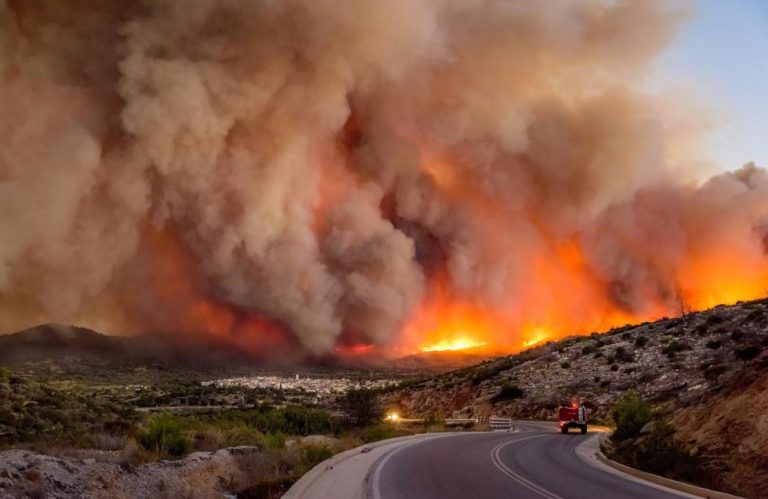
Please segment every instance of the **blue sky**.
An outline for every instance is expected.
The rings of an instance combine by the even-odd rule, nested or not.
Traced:
[[[721,169],[734,169],[749,161],[755,161],[758,165],[768,167],[768,0],[696,0],[696,16],[691,20],[674,43],[660,60],[658,70],[665,75],[695,83],[698,92],[712,99],[716,107],[725,113],[728,119],[717,123],[717,128],[707,144],[708,151]]]

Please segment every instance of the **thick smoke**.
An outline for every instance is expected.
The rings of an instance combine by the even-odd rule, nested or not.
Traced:
[[[244,344],[276,328],[293,337],[308,353],[323,354],[342,344],[397,344],[408,322],[436,294],[492,312],[512,325],[503,341],[513,343],[520,327],[534,323],[579,331],[617,317],[652,315],[686,301],[695,308],[724,297],[711,292],[731,282],[742,299],[765,284],[768,216],[768,180],[764,171],[751,165],[698,184],[688,155],[691,130],[706,125],[682,119],[666,100],[638,90],[656,54],[668,44],[690,12],[678,2],[655,0],[464,1],[456,0],[119,0],[0,0],[0,325],[5,331],[42,321],[76,321],[115,332],[201,329],[235,337]]]

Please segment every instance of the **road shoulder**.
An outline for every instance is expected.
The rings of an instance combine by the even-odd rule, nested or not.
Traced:
[[[609,434],[607,431],[601,431],[597,434],[593,433],[591,437],[576,448],[575,452],[582,461],[605,472],[620,476],[627,480],[638,482],[651,487],[684,497],[691,498],[729,499],[739,499],[739,497],[667,478],[630,467],[607,458],[601,450],[600,445]]]

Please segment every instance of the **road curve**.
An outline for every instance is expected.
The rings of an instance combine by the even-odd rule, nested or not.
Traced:
[[[367,478],[367,496],[372,499],[402,499],[409,498],[430,499],[509,498],[586,499],[601,498],[650,498],[657,499],[687,497],[691,496],[617,473],[590,462],[576,449],[582,444],[596,444],[594,435],[569,434],[562,436],[553,423],[526,422],[517,424],[519,432],[471,433],[421,440],[395,448],[379,458],[371,468]]]

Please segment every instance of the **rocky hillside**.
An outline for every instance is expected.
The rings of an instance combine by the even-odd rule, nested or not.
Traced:
[[[680,439],[704,458],[717,483],[725,489],[751,495],[755,492],[747,483],[768,483],[768,299],[721,307],[683,317],[617,328],[605,333],[571,338],[546,344],[519,354],[494,360],[415,383],[387,395],[386,404],[398,407],[408,416],[435,415],[462,417],[488,416],[492,414],[526,418],[553,418],[555,407],[575,396],[582,397],[596,420],[608,417],[612,405],[628,390],[635,390],[641,397],[657,406],[659,411],[674,422]]]
[[[128,465],[107,455],[82,459],[53,457],[24,450],[13,450],[0,453],[0,499],[23,497],[69,498],[74,497],[107,498],[171,498],[178,497],[199,498],[224,497],[237,489],[239,484],[250,483],[259,470],[270,463],[257,447],[237,447],[211,452],[198,452],[176,461],[162,461],[134,466]]]

